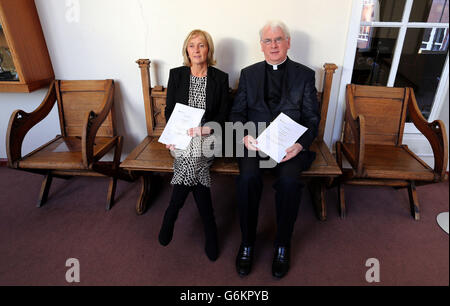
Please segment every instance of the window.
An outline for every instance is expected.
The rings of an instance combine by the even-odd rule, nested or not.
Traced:
[[[448,0],[363,0],[359,31],[351,81],[356,84],[403,87],[413,87],[419,107],[424,117],[429,119],[448,55],[448,33],[449,5]]]

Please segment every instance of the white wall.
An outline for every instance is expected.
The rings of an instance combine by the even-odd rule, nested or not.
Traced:
[[[289,26],[292,38],[290,57],[316,70],[317,86],[321,91],[322,75],[321,68],[324,62],[332,62],[340,66],[343,62],[348,24],[350,18],[351,0],[281,0],[277,1],[259,0],[231,0],[223,1],[201,0],[194,1],[174,0],[167,1],[145,0],[79,0],[79,20],[76,16],[77,0],[35,0],[55,73],[57,79],[92,79],[113,78],[116,83],[115,105],[117,109],[118,132],[125,137],[123,158],[146,136],[145,118],[140,76],[136,60],[140,58],[152,59],[152,85],[166,85],[169,69],[182,64],[181,47],[186,34],[195,27],[207,30],[213,37],[216,47],[217,67],[230,74],[230,86],[235,88],[241,68],[264,59],[259,45],[258,30],[268,19],[281,19]],[[46,89],[29,94],[12,94],[0,93],[0,158],[6,158],[5,138],[9,116],[16,108],[30,112],[37,107],[45,95]],[[60,133],[57,112],[53,111],[50,117],[31,130],[24,141],[23,155]],[[334,80],[336,85],[340,79],[339,71]],[[335,107],[331,101],[330,109]]]

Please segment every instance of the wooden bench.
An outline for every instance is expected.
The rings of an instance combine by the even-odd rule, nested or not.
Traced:
[[[124,169],[129,171],[132,175],[141,177],[142,190],[136,206],[137,214],[142,214],[146,208],[152,186],[152,173],[165,172],[173,172],[173,158],[167,148],[157,141],[166,123],[164,113],[167,89],[160,86],[151,87],[149,71],[150,60],[146,59],[141,59],[137,61],[141,70],[141,74],[148,136],[138,145],[120,165]],[[310,147],[311,150],[316,152],[317,156],[310,169],[301,173],[301,177],[308,179],[308,185],[312,195],[319,220],[326,220],[325,188],[337,177],[342,173],[336,161],[323,140],[332,80],[334,72],[338,67],[333,64],[325,64],[324,84],[322,93],[317,93],[321,106],[321,119],[318,136]],[[237,163],[234,158],[222,157],[216,158],[210,170],[214,173],[238,175],[239,171]]]
[[[110,177],[110,182],[108,190],[106,207],[107,211],[112,207],[118,178],[129,179],[119,168],[122,145],[122,136],[117,136],[114,112],[114,80],[80,80],[76,81],[62,80],[54,80],[51,84],[46,96],[40,105],[32,113],[27,113],[21,110],[17,110],[12,113],[8,126],[6,146],[9,167],[30,172],[44,175],[37,207],[41,206],[46,202],[53,177],[92,176]],[[61,133],[52,140],[34,150],[22,157],[22,144],[26,135],[30,129],[46,118],[54,106],[57,101]],[[113,162],[100,162],[101,158],[114,148]]]
[[[411,213],[415,220],[420,220],[420,212],[416,186],[446,180],[446,172],[448,160],[448,147],[445,126],[441,120],[436,120],[430,123],[424,118],[417,104],[413,89],[408,87],[402,88],[348,84],[346,90],[346,108],[343,132],[341,141],[336,142],[336,152],[338,164],[342,167],[343,156],[351,164],[351,169],[343,168],[343,174],[338,181],[338,191],[341,217],[345,217],[346,209],[343,184],[374,186],[390,186],[398,188],[407,187],[410,201]],[[403,142],[404,129],[407,116],[425,137],[432,148],[434,157],[434,170],[408,148]]]

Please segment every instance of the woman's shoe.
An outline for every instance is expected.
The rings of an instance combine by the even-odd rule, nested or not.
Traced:
[[[206,239],[205,247],[205,251],[208,258],[212,261],[213,261],[217,260],[219,251],[218,252],[218,247],[217,236],[215,236]]]

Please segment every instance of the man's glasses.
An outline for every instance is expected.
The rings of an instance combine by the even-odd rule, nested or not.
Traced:
[[[265,39],[261,40],[262,43],[266,45],[271,45],[273,41],[274,42],[277,44],[279,44],[284,40],[286,39],[282,37],[278,37],[272,40],[273,39]]]

